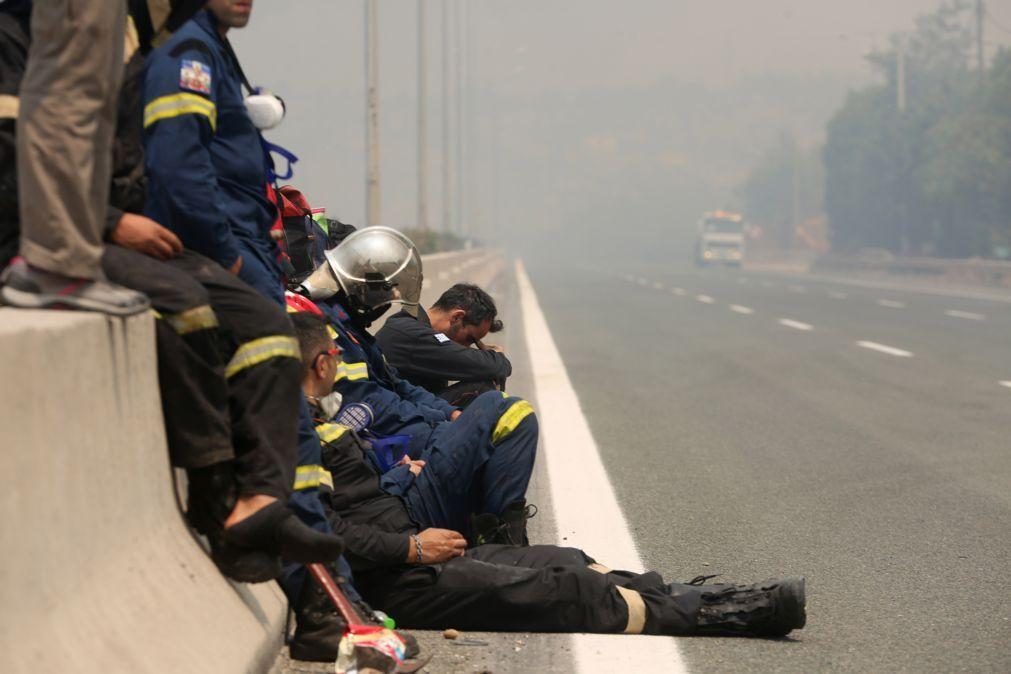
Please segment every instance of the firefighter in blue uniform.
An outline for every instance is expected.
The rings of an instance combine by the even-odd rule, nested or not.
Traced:
[[[145,80],[143,121],[149,186],[146,214],[175,232],[187,248],[198,251],[237,275],[263,295],[283,306],[282,270],[278,262],[278,250],[269,233],[278,212],[268,196],[268,160],[261,135],[248,114],[242,93],[243,77],[238,60],[224,36],[229,28],[246,25],[228,2],[212,2],[151,55]],[[302,521],[320,531],[330,532],[317,495],[326,478],[321,464],[319,443],[307,405],[299,398],[298,436],[290,439],[298,447],[294,489],[288,504]],[[280,582],[293,602],[298,595],[306,574],[301,566],[288,565]]]
[[[327,252],[325,263],[301,284],[302,293],[315,299],[335,332],[344,357],[333,389],[341,395],[343,405],[333,421],[366,434],[375,449],[399,437],[407,456],[427,463],[417,477],[394,451],[372,452],[383,490],[404,498],[415,520],[425,525],[448,528],[465,533],[473,543],[496,542],[525,545],[528,510],[524,497],[533,468],[538,436],[538,422],[528,401],[493,391],[480,396],[463,412],[427,391],[401,380],[366,327],[395,302],[415,306],[420,298],[421,262],[414,245],[400,233],[388,228],[372,227],[358,231]]]

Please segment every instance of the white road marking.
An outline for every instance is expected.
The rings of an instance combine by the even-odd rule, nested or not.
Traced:
[[[912,357],[913,353],[905,350],[874,342],[861,340],[857,342],[858,346],[890,355],[900,357]]]
[[[730,310],[740,314],[749,315],[753,314],[754,310],[748,307],[734,304],[729,306]]]
[[[600,555],[598,561],[613,568],[642,571],[643,563],[633,540],[563,362],[552,337],[532,286],[521,261],[517,261],[516,268],[527,347],[530,355],[543,449],[538,460],[544,459],[548,474],[551,499],[560,537],[565,537],[564,545],[582,547],[591,555]],[[687,668],[674,639],[652,636],[574,634],[570,637],[578,672],[655,671],[659,665],[664,672],[686,672]]]
[[[982,321],[986,319],[986,315],[978,313],[956,310],[948,310],[944,313],[948,316],[970,320]]]
[[[675,287],[671,289],[671,293],[678,296],[683,296],[687,293],[686,292],[683,288],[677,287]]]
[[[707,295],[697,295],[696,297],[697,301],[707,304],[713,304],[715,300],[711,297]]]
[[[845,293],[834,291],[829,293],[829,297],[835,299],[845,299],[849,296]]]
[[[1011,380],[1005,380],[999,382],[1000,385],[1009,388],[1011,388]]]
[[[813,329],[812,325],[790,319],[779,319],[778,323],[784,326],[803,331],[809,331]]]
[[[653,284],[653,288],[659,290],[663,289],[664,287],[663,283],[658,282],[654,282]]]
[[[790,285],[788,287],[791,292],[800,293],[806,293],[807,291],[806,287],[798,285]]]
[[[642,277],[637,278],[637,283],[642,286],[646,286],[649,284],[648,280]]]
[[[878,305],[889,308],[905,308],[906,304],[902,302],[888,299],[880,299],[876,301]]]

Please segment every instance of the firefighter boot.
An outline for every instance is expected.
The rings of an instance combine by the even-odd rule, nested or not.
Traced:
[[[501,516],[503,528],[501,535],[503,544],[518,546],[529,546],[529,541],[527,534],[527,521],[536,515],[538,509],[534,504],[527,505],[525,499],[509,504]]]
[[[282,568],[280,557],[259,551],[241,549],[227,542],[224,537],[224,522],[236,503],[236,494],[232,461],[228,461],[197,469],[188,469],[187,520],[196,531],[206,536],[210,545],[212,560],[223,574],[235,581],[251,583],[266,582],[279,576]]]
[[[488,544],[497,544],[501,542],[499,538],[502,528],[502,523],[498,516],[488,513],[471,516],[471,542],[473,546],[478,546]]]
[[[787,577],[780,579],[772,579],[752,585],[716,585],[704,587],[697,622],[697,634],[752,636],[772,638],[783,637],[791,631],[804,627],[806,620],[805,578],[801,577]]]

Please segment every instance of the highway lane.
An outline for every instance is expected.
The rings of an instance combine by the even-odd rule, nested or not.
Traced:
[[[1011,389],[998,382],[1011,379],[1008,304],[852,287],[747,273],[632,264],[624,268],[569,267],[528,261],[528,270],[633,533],[648,564],[685,579],[699,573],[723,573],[727,579],[755,579],[785,573],[803,573],[809,578],[810,626],[789,642],[723,639],[682,639],[689,668],[701,671],[950,671],[1006,671],[1011,667],[1008,562],[1011,545],[1011,458],[1007,438],[1011,420]],[[857,345],[862,340],[911,353],[906,357]]]

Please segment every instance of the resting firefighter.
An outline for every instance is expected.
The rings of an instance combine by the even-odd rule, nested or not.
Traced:
[[[637,633],[672,635],[728,635],[780,637],[806,624],[804,578],[773,579],[754,585],[706,584],[704,576],[687,583],[668,583],[655,571],[641,574],[609,569],[578,549],[543,545],[525,547],[485,543],[468,549],[461,533],[417,518],[408,499],[384,491],[372,450],[354,431],[339,424],[325,422],[317,426],[325,466],[332,477],[334,489],[327,494],[331,525],[344,539],[359,590],[372,605],[393,615],[406,628],[565,632]],[[325,322],[305,313],[296,319],[296,330],[304,356],[329,353],[335,348]],[[305,371],[302,390],[318,406],[329,390],[334,374],[321,359]],[[427,461],[418,471],[422,477],[434,464]],[[414,472],[416,462],[410,459],[406,469]]]
[[[334,387],[342,402],[334,420],[368,436],[382,474],[382,487],[390,494],[403,497],[416,520],[427,526],[438,524],[462,533],[474,542],[526,542],[526,522],[532,508],[525,503],[525,494],[533,468],[538,438],[538,423],[528,401],[494,391],[480,395],[462,412],[434,395],[399,378],[366,328],[394,303],[416,307],[421,292],[421,260],[412,242],[397,231],[382,226],[358,230],[326,253],[326,261],[300,285],[303,293],[314,298],[334,330],[345,361]],[[416,476],[405,463],[396,463],[404,456],[433,465]]]

